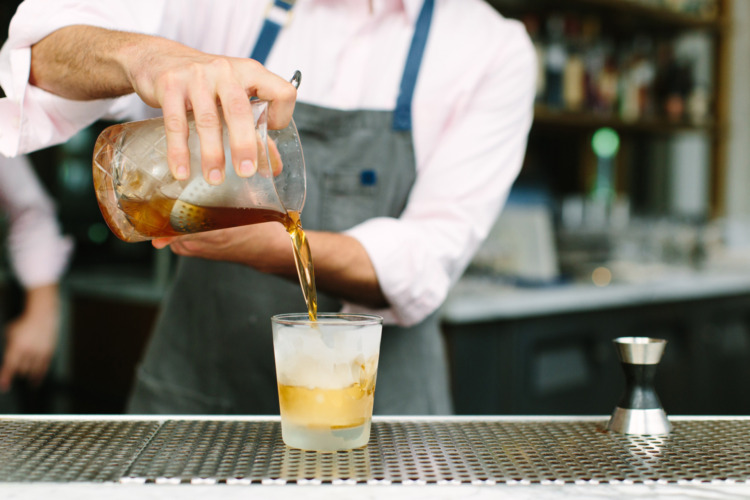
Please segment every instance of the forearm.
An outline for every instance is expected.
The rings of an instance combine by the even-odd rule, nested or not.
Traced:
[[[152,241],[156,249],[169,245],[175,254],[207,259],[240,263],[267,274],[271,274],[294,281],[298,280],[293,255],[293,247],[289,236],[281,224],[268,223],[251,225],[172,238],[162,238]],[[387,307],[387,302],[380,288],[378,278],[367,252],[357,239],[347,235],[326,232],[306,231],[311,250],[316,278],[317,290],[342,300],[372,308]]]
[[[77,100],[86,100],[121,96],[133,92],[134,88],[123,65],[123,61],[128,54],[139,50],[138,46],[156,37],[144,35],[114,31],[91,26],[78,25],[62,28],[55,31],[32,46],[31,68],[29,82],[34,85],[47,91],[65,98]]]
[[[387,307],[387,301],[380,288],[378,278],[372,263],[365,249],[358,240],[343,234],[309,231],[308,235],[316,274],[316,287],[322,292],[349,302],[360,304],[372,308],[380,308]]]
[[[387,307],[387,302],[379,286],[379,282],[372,263],[366,251],[359,241],[347,235],[336,233],[313,231],[306,231],[313,259],[317,290],[339,299],[372,308],[380,308]],[[258,269],[266,273],[278,275],[293,281],[298,280],[293,259],[293,251],[288,237],[275,240],[276,250],[268,253],[276,258],[264,259]]]
[[[178,255],[244,264],[264,274],[272,274],[296,282],[298,278],[294,261],[292,241],[282,224],[275,223],[263,223],[193,234],[177,237],[159,238],[152,241],[156,248],[169,247]],[[372,262],[364,246],[354,237],[344,234],[315,231],[306,231],[312,255],[316,280],[316,286],[318,290],[338,299],[375,309],[387,307],[387,301],[380,287],[379,280]]]
[[[149,106],[163,110],[167,148],[167,162],[175,178],[182,180],[189,177],[190,154],[187,143],[189,132],[187,111],[193,112],[201,146],[201,164],[205,178],[214,185],[223,182],[225,163],[221,116],[225,119],[230,138],[231,159],[238,176],[245,177],[253,175],[258,158],[249,97],[254,96],[269,102],[268,127],[279,129],[286,127],[291,119],[297,90],[291,83],[267,70],[257,61],[205,53],[177,42],[156,36],[108,30],[92,26],[76,25],[57,30],[33,45],[29,83],[66,99],[87,100],[114,97],[134,92]]]

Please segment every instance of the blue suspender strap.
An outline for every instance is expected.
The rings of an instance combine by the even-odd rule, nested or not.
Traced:
[[[401,83],[393,120],[393,130],[409,131],[412,127],[411,105],[417,78],[430,28],[434,6],[434,0],[425,0],[416,24]]]
[[[434,7],[434,0],[424,0],[415,28],[399,90],[393,121],[393,130],[408,131],[412,128],[411,106],[416,82],[430,29]],[[294,0],[274,0],[270,8],[250,57],[264,64],[284,23],[290,14],[294,4]]]
[[[264,64],[272,48],[281,29],[291,13],[294,4],[294,0],[274,0],[264,21],[262,28],[252,52],[250,58],[256,60],[262,64]]]

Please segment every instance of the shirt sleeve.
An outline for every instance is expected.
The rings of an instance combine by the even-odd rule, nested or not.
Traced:
[[[0,100],[0,152],[6,156],[13,156],[64,142],[79,131],[110,112],[119,99],[107,99],[87,101],[76,101],[63,98],[47,92],[28,83],[31,64],[31,46],[51,33],[63,27],[78,24],[99,26],[105,28],[154,34],[161,22],[164,0],[130,0],[126,2],[108,2],[85,0],[26,0],[19,7],[10,24],[9,37],[0,51],[0,82],[7,97]]]
[[[26,157],[6,158],[0,156],[0,207],[9,220],[9,231],[7,243],[12,270],[23,287],[27,289],[58,282],[66,269],[73,247],[72,238],[62,235],[56,216],[55,206],[41,185]]]
[[[494,57],[476,78],[473,90],[460,98],[452,117],[429,151],[419,151],[417,142],[417,178],[405,210],[400,218],[377,218],[366,221],[347,232],[363,245],[371,258],[383,292],[390,305],[389,309],[377,311],[388,322],[409,326],[420,322],[439,308],[492,227],[521,168],[532,118],[536,71],[536,57],[531,43],[521,24],[503,19],[503,37],[494,37],[494,44],[488,44],[488,49],[494,50]],[[427,112],[420,115],[415,112],[415,134],[421,120],[429,119]],[[345,303],[346,311],[364,311],[360,306]]]

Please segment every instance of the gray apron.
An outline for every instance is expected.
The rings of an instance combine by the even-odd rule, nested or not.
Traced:
[[[134,413],[201,414],[279,414],[270,318],[276,314],[307,311],[299,283],[255,271],[239,264],[180,257],[175,279],[162,309],[138,373],[127,411]],[[429,10],[420,16],[402,81],[399,103],[395,111],[337,110],[297,102],[294,115],[304,149],[308,182],[306,204],[301,215],[304,229],[340,232],[373,217],[398,217],[404,209],[416,175],[411,126],[411,99],[431,16],[432,0],[428,0]],[[437,315],[433,314],[416,327],[385,326],[383,330],[374,409],[375,414],[444,414],[452,412],[446,358]],[[318,311],[339,311],[342,305],[337,299],[318,293]]]

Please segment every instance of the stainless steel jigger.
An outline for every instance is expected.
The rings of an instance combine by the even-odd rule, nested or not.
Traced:
[[[626,382],[625,392],[609,420],[608,429],[615,432],[627,434],[650,435],[661,435],[668,434],[671,429],[671,425],[655,391],[653,382],[656,370],[666,346],[666,340],[662,339],[642,337],[623,337],[613,340],[625,374]]]

